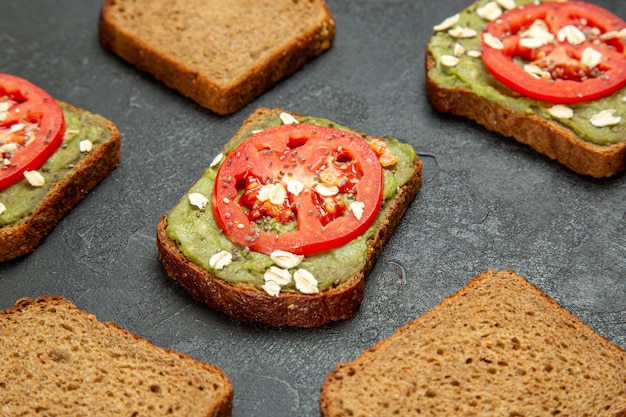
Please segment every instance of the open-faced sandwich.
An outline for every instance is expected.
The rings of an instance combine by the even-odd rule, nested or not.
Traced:
[[[420,416],[429,417],[452,416],[519,416],[622,417],[626,415],[626,352],[598,334],[524,278],[511,271],[488,270],[474,278],[458,291],[424,314],[397,330],[395,334],[379,342],[352,361],[340,364],[327,375],[321,391],[320,405],[323,417],[366,416]]]
[[[161,260],[168,274],[188,289],[192,296],[211,307],[241,320],[279,326],[313,327],[352,316],[362,301],[365,278],[421,185],[421,162],[411,146],[392,138],[372,137],[338,125],[328,120],[262,108],[252,114],[189,191],[158,223],[157,245]]]
[[[240,0],[226,3],[221,0],[105,0],[102,7],[99,25],[99,37],[101,45],[140,69],[149,73],[168,86],[219,114],[227,114],[235,112],[280,81],[298,70],[310,60],[330,48],[335,35],[335,24],[331,11],[323,0]]]
[[[120,135],[115,125],[103,117],[55,100],[48,93],[24,79],[9,74],[0,74],[0,150],[2,154],[2,164],[0,168],[0,262],[30,254],[62,218],[94,187],[118,165],[120,156]]]
[[[489,129],[514,138],[579,173],[596,177],[612,176],[626,168],[626,23],[610,12],[593,4],[574,1],[481,0],[433,28],[436,32],[429,42],[426,55],[427,94],[435,109],[471,118]]]

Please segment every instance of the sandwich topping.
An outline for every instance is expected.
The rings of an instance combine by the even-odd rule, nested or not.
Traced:
[[[583,140],[600,145],[609,145],[626,141],[626,102],[624,94],[626,90],[626,22],[608,11],[592,4],[574,1],[498,0],[479,0],[466,9],[434,26],[435,33],[427,47],[438,64],[429,70],[429,77],[441,86],[449,88],[461,87],[470,89],[477,95],[505,105],[517,111],[549,118],[572,130]]]
[[[546,2],[521,6],[508,11],[501,15],[493,14],[482,35],[482,58],[485,65],[494,77],[508,87],[527,97],[554,103],[575,103],[598,99],[611,94],[626,85],[626,58],[624,54],[626,38],[626,22],[603,8],[585,2]]]
[[[2,155],[2,164],[0,168],[0,191],[26,178],[34,186],[41,186],[42,177],[37,171],[59,147],[63,141],[65,130],[65,120],[62,110],[55,100],[46,92],[24,79],[6,74],[0,74],[0,151]]]
[[[376,218],[382,202],[383,190],[382,164],[394,164],[394,159],[382,141],[369,144],[360,137],[348,132],[308,124],[290,123],[257,132],[222,160],[212,194],[212,209],[217,224],[230,239],[254,251],[269,254],[278,250],[297,255],[310,255],[342,246],[367,230]]]
[[[167,235],[178,243],[181,252],[195,263],[226,282],[251,284],[273,297],[286,292],[316,294],[338,285],[363,269],[368,257],[368,243],[381,225],[379,219],[393,209],[391,202],[401,187],[412,179],[416,155],[412,146],[389,137],[380,140],[351,131],[328,120],[310,117],[295,118],[291,115],[279,112],[254,121],[239,132],[175,207],[168,212]],[[263,251],[258,248],[268,242]],[[239,241],[230,236],[239,236]]]

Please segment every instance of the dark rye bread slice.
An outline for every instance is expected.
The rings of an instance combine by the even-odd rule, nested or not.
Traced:
[[[389,240],[411,202],[416,196],[422,181],[422,163],[416,156],[411,179],[405,185],[399,188],[378,228],[367,243],[367,255],[364,267],[348,279],[333,287],[315,294],[304,294],[297,292],[282,292],[276,297],[270,296],[264,291],[251,284],[233,284],[215,276],[186,257],[180,250],[176,242],[167,235],[167,214],[160,219],[157,230],[157,247],[162,264],[169,275],[183,285],[193,297],[215,310],[223,312],[242,321],[266,324],[272,326],[316,327],[337,320],[350,318],[360,305],[364,295],[365,278],[374,266],[385,244]],[[241,127],[240,132],[256,118],[283,112],[279,109],[258,109]]]
[[[571,129],[549,119],[519,111],[477,95],[470,88],[462,87],[447,88],[439,85],[428,75],[429,71],[436,66],[434,58],[427,50],[426,57],[426,89],[430,102],[437,111],[467,117],[482,125],[489,130],[494,131],[528,145],[538,152],[562,164],[577,173],[599,178],[611,176],[626,169],[626,142],[602,146],[583,140]]]
[[[99,322],[95,316],[79,309],[66,299],[56,296],[46,296],[35,299],[21,299],[11,308],[0,312],[0,411],[3,416],[34,415],[59,416],[142,416],[163,415],[187,417],[227,417],[231,415],[233,399],[233,388],[227,376],[216,366],[198,361],[185,354],[157,347],[150,342],[110,322]]]
[[[488,270],[473,279],[457,292],[415,320],[402,327],[393,335],[379,342],[352,361],[340,364],[327,375],[321,390],[320,405],[324,417],[356,416],[517,416],[626,417],[626,352],[597,333],[515,272]]]
[[[62,179],[55,182],[53,186],[32,212],[16,222],[0,227],[0,261],[6,261],[30,254],[37,248],[48,234],[83,198],[119,164],[121,148],[121,140],[119,131],[113,122],[99,115],[89,114],[106,128],[109,139],[102,143],[95,143],[92,150],[70,169],[70,173]],[[77,108],[66,103],[59,102],[65,109],[78,114],[87,114],[85,110]]]
[[[99,25],[100,42],[103,47],[112,51],[125,60],[205,107],[223,115],[235,112],[277,83],[298,70],[307,62],[329,48],[335,35],[335,23],[330,10],[323,0],[242,0],[226,4],[221,0],[106,0],[102,7]]]

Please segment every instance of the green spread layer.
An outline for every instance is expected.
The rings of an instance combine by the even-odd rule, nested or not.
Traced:
[[[232,283],[252,283],[259,287],[264,283],[263,273],[274,264],[268,255],[247,250],[240,245],[232,242],[224,235],[216,224],[211,213],[210,203],[203,211],[190,204],[186,194],[167,214],[168,224],[167,233],[170,238],[177,242],[184,255],[203,268],[218,277]],[[304,268],[313,274],[318,281],[318,289],[323,290],[352,276],[364,267],[367,254],[367,241],[380,225],[378,219],[364,235],[341,247],[305,258],[298,268]],[[379,219],[385,211],[390,210],[390,200],[396,193],[397,189],[410,180],[414,169],[416,155],[413,148],[392,138],[385,139],[391,152],[399,158],[398,163],[389,169],[384,169],[384,204]],[[264,129],[282,124],[277,114],[271,118],[248,125],[235,140],[231,141],[224,150],[225,155],[233,150],[256,130]],[[210,200],[216,175],[220,165],[207,169],[189,191],[201,193]],[[215,270],[209,266],[210,256],[224,249],[234,254],[232,262],[221,270]],[[324,119],[300,118],[298,122],[330,127],[348,131],[350,130]],[[295,290],[293,283],[283,287],[283,291]]]
[[[45,185],[41,187],[33,187],[25,179],[5,189],[0,192],[0,202],[7,208],[0,216],[0,227],[14,223],[27,216],[35,209],[56,183],[69,175],[73,167],[85,157],[87,153],[80,153],[79,142],[88,138],[96,147],[98,143],[104,143],[110,139],[111,133],[107,128],[104,120],[99,116],[85,111],[75,112],[66,104],[60,103],[65,117],[66,127],[66,134],[63,142],[59,148],[38,171],[45,177]]]
[[[566,105],[574,110],[574,117],[570,119],[556,119],[546,111],[554,104],[538,101],[523,97],[499,83],[488,71],[480,58],[468,56],[467,52],[480,50],[480,32],[489,23],[476,13],[477,8],[482,7],[491,0],[480,0],[461,12],[459,22],[453,25],[477,30],[478,35],[472,38],[458,39],[449,35],[447,29],[436,33],[429,42],[428,49],[438,64],[427,73],[437,84],[445,88],[464,87],[471,89],[475,94],[518,111],[541,116],[555,121],[571,129],[584,140],[600,145],[609,145],[626,141],[626,88],[621,89],[612,95],[595,101]],[[605,109],[616,109],[615,116],[622,116],[622,123],[609,127],[595,127],[589,121],[591,116]],[[439,62],[442,55],[454,55],[453,48],[456,43],[462,45],[466,52],[460,58],[459,64],[453,67],[446,67]],[[535,0],[515,0],[518,5],[531,3]]]

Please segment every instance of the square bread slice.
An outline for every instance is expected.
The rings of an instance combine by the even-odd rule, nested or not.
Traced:
[[[242,321],[278,326],[314,327],[350,317],[356,312],[364,296],[365,280],[420,188],[422,181],[422,163],[410,144],[391,138],[377,138],[339,125],[332,121],[293,113],[280,109],[258,108],[225,145],[216,163],[209,166],[188,191],[158,222],[156,243],[160,259],[167,274],[187,289],[192,296],[212,309],[223,312]],[[285,123],[284,115],[308,125],[329,126],[362,139],[368,144],[375,140],[383,141],[398,158],[397,163],[383,169],[384,200],[375,221],[366,231],[339,247],[306,256],[298,266],[311,272],[320,284],[318,292],[306,293],[299,290],[291,278],[278,294],[270,294],[264,288],[265,273],[275,265],[271,257],[232,241],[216,223],[211,204],[216,186],[233,179],[219,177],[219,167],[227,156],[234,153],[238,146],[256,133]],[[234,260],[223,267],[211,262],[214,256],[224,253]],[[191,202],[191,196],[202,195],[208,205],[201,208]],[[288,267],[292,274],[297,269]]]
[[[119,130],[113,122],[98,114],[94,114],[58,100],[64,114],[67,126],[63,144],[40,169],[45,179],[45,186],[33,187],[25,180],[0,191],[0,202],[3,206],[0,216],[0,263],[31,254],[62,219],[93,189],[111,173],[119,164],[121,151],[121,139]],[[89,145],[88,150],[79,150],[81,145],[85,140]]]
[[[225,3],[220,0],[105,0],[102,8],[99,26],[99,36],[101,45],[140,69],[149,73],[169,87],[176,89],[202,106],[222,115],[235,112],[281,80],[298,70],[308,61],[329,48],[335,35],[335,23],[331,12],[323,0],[294,1],[290,0],[247,0]]]
[[[402,327],[392,336],[379,342],[351,362],[340,364],[327,375],[321,390],[321,410],[323,416],[514,416],[518,417],[553,416],[626,417],[626,352],[598,334],[522,277],[511,271],[488,270],[471,280],[468,284],[417,319]]]
[[[111,323],[99,322],[96,317],[79,309],[69,301],[59,296],[47,296],[34,299],[22,299],[17,301],[14,307],[0,312],[0,416],[40,415],[51,416],[144,416],[161,415],[195,417],[226,417],[232,415],[233,389],[229,380],[219,368],[193,359],[187,355],[157,347],[150,342]]]
[[[425,57],[426,79],[425,87],[430,102],[436,111],[470,118],[485,128],[522,143],[577,173],[597,178],[610,177],[626,170],[626,130],[623,119],[617,126],[595,127],[590,120],[602,111],[613,111],[624,115],[626,88],[600,99],[566,106],[531,99],[509,89],[492,76],[481,60],[481,33],[489,21],[479,15],[479,10],[492,6],[501,8],[489,0],[478,0],[459,13],[450,18],[457,23],[437,25],[426,49]],[[456,35],[464,28],[475,33],[461,39]],[[534,0],[518,0],[509,3],[521,5],[530,3]],[[450,58],[454,63],[445,65]],[[566,116],[557,114],[564,111]]]

